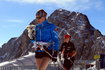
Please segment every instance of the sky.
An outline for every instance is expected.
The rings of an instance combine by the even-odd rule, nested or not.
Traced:
[[[22,34],[25,29],[34,18],[35,20],[35,15],[36,11],[40,9],[44,9],[48,14],[48,16],[55,10],[60,8],[65,9],[69,11],[73,11],[82,13],[86,15],[87,15],[87,16],[89,20],[91,25],[97,29],[100,30],[103,35],[105,35],[105,0],[0,0],[0,47],[5,43],[9,41],[10,39],[14,37],[18,37]]]

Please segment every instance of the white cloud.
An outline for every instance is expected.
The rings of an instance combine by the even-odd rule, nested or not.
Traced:
[[[76,0],[4,0],[7,1],[13,2],[26,3],[43,3],[41,4],[46,3],[51,3],[60,4],[70,2],[74,2]]]
[[[22,20],[18,19],[8,19],[7,22],[18,23],[22,23]]]
[[[14,2],[23,3],[36,4],[45,4],[45,5],[49,4],[53,4],[52,8],[54,6],[56,6],[60,8],[70,9],[75,10],[84,10],[93,8],[98,9],[102,8],[102,3],[103,5],[102,0],[6,0],[4,1]]]
[[[18,26],[18,27],[23,25],[25,25],[20,23],[24,23],[22,20],[18,19],[6,19],[2,21],[4,24],[1,24],[0,27],[1,29],[14,28]]]

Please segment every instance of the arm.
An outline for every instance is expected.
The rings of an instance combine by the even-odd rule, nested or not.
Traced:
[[[54,60],[52,57],[52,61],[56,62],[57,60],[57,56],[59,49],[59,41],[58,34],[54,29],[52,32],[51,30],[51,34],[53,43],[53,49],[54,51],[52,55],[54,58]]]
[[[59,49],[59,40],[58,33],[54,30],[52,31],[51,32],[52,38],[54,45],[53,43],[53,47],[54,51],[58,51]]]
[[[63,54],[65,50],[64,45],[65,44],[62,44],[59,51],[60,51],[61,54]]]
[[[76,49],[73,43],[72,42],[73,48],[72,54],[73,53],[72,57],[76,56],[76,53],[77,55]]]
[[[72,52],[68,53],[68,56],[72,57],[76,56],[76,52],[77,54],[75,47],[73,43],[72,42],[71,48],[72,46]]]
[[[77,52],[75,51],[71,52],[73,53],[72,57],[76,56]]]

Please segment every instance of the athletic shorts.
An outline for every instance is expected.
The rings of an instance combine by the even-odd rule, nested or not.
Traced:
[[[49,54],[45,52],[35,52],[35,58],[40,58],[47,57],[51,58]],[[52,50],[47,51],[51,54],[52,54]]]

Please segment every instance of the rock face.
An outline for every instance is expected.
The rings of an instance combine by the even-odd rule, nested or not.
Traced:
[[[77,57],[75,58],[80,59],[93,59],[93,56],[97,54],[105,53],[104,51],[105,49],[104,50],[105,46],[105,39],[102,34],[101,34],[99,30],[96,29],[92,26],[91,25],[86,15],[82,14],[83,13],[74,12],[66,11],[68,10],[58,9],[60,10],[55,10],[48,19],[49,19],[50,22],[55,23],[58,27],[59,36],[62,44],[62,40],[63,36],[62,38],[63,35],[68,33],[72,36],[72,40],[70,40],[74,43],[77,50]]]
[[[31,44],[27,35],[27,31],[25,30],[21,36],[17,38],[11,38],[8,42],[3,45],[1,49],[3,50],[0,52],[1,54],[0,59],[1,57],[1,61],[6,61],[10,60],[21,57],[22,56],[26,54],[27,54],[31,47],[29,47],[33,45]]]
[[[93,59],[93,57],[96,53],[97,54],[105,53],[105,37],[101,34],[99,30],[96,29],[92,26],[91,25],[86,15],[83,14],[78,12],[72,12],[62,9],[58,9],[56,10],[48,17],[48,21],[52,23],[53,23],[58,26],[59,37],[61,42],[59,43],[62,43],[63,39],[63,35],[68,33],[69,34],[73,37],[72,38],[71,40],[75,45],[77,52],[77,54],[76,59],[80,59],[82,60],[87,59],[85,60],[89,59]],[[31,50],[32,44],[29,40],[28,36],[27,35],[27,30],[23,30],[25,31],[21,34],[21,36],[16,38],[12,38],[0,48],[1,52],[0,50],[0,57],[1,61],[11,60],[25,55],[28,54],[29,51],[33,51]],[[36,20],[34,20],[29,24],[37,24]]]

